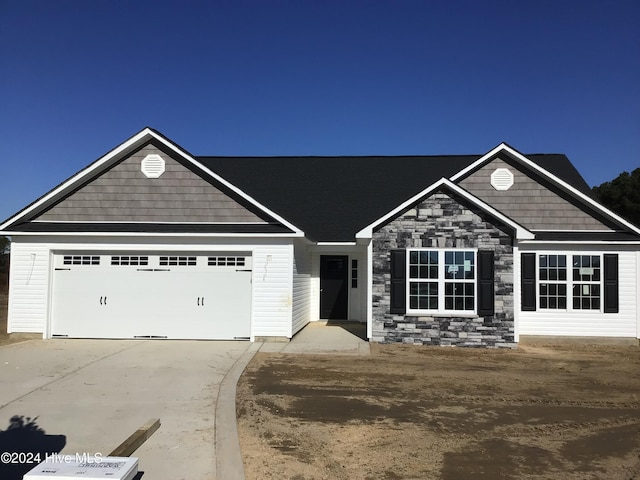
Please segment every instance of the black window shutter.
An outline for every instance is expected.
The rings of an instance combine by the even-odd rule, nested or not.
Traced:
[[[604,313],[619,313],[619,308],[618,276],[618,254],[604,254]]]
[[[536,311],[536,268],[535,253],[521,253],[521,311]]]
[[[390,264],[391,268],[391,280],[390,303],[390,313],[397,314],[402,314],[406,313],[406,250],[402,249],[400,250],[391,250]]]
[[[494,251],[478,251],[478,316],[492,316],[495,312],[494,285]]]

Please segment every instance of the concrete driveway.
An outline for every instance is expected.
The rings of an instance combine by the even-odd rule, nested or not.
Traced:
[[[132,455],[139,458],[139,468],[147,479],[216,479],[216,469],[216,410],[221,384],[230,371],[241,370],[251,357],[255,349],[250,342],[73,340],[32,341],[0,347],[0,430],[6,441],[10,419],[15,416],[37,418],[36,425],[47,434],[37,436],[41,449],[56,451],[63,445],[62,454],[108,454],[151,418],[159,418],[162,426]],[[235,379],[225,382],[232,384],[235,395]],[[235,414],[231,422],[235,430]]]

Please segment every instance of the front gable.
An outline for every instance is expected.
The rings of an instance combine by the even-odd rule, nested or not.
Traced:
[[[535,236],[527,229],[499,211],[492,206],[484,202],[457,185],[446,179],[442,178],[419,193],[406,201],[361,230],[356,234],[356,238],[361,238],[363,239],[372,238],[373,233],[398,217],[405,214],[408,210],[416,208],[424,199],[428,198],[436,192],[440,192],[454,196],[474,211],[490,217],[495,224],[500,226],[513,232],[516,239],[523,240],[531,240]],[[444,213],[439,208],[429,214],[435,222]]]
[[[592,198],[588,185],[564,155],[533,155],[529,158],[506,144],[502,143],[470,165],[451,177],[450,180],[526,227],[532,231],[553,233],[558,232],[572,232],[574,236],[584,234],[596,234],[600,232],[608,238],[621,232],[628,232],[633,236],[640,235],[640,229],[606,208]],[[508,170],[513,177],[512,185],[505,189],[505,185],[495,185],[491,178],[500,171]]]
[[[273,234],[291,236],[305,236],[300,229],[203,165],[188,153],[152,129],[146,128],[52,190],[0,225],[0,229],[15,234],[71,232],[85,234],[105,233],[168,234],[250,234]]]
[[[134,222],[167,223],[268,223],[274,219],[252,208],[218,182],[208,180],[188,169],[176,156],[165,152],[151,142],[80,186],[74,191],[32,219],[32,221],[53,222]],[[161,159],[164,163],[164,172],[155,178],[144,175],[142,165],[145,159]]]
[[[587,208],[584,204],[542,176],[531,171],[503,153],[497,156],[458,182],[463,188],[531,230],[612,230],[616,225],[592,208]],[[495,180],[492,181],[492,175],[507,171],[513,176],[512,185],[504,189],[499,185],[494,186]]]

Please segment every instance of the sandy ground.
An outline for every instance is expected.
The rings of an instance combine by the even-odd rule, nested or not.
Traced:
[[[577,479],[640,480],[640,347],[577,345],[532,345],[506,351],[372,344],[372,357],[257,354],[241,378],[237,392],[238,426],[247,479]]]

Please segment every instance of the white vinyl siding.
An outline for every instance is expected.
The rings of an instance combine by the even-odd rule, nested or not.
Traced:
[[[296,333],[306,325],[310,321],[311,307],[311,277],[309,269],[309,256],[304,245],[297,245],[293,257],[293,287],[292,292],[293,296],[292,315],[292,334]]]
[[[223,255],[226,250],[233,256],[238,252],[251,252],[253,263],[251,275],[251,340],[258,336],[273,336],[290,338],[292,334],[292,301],[293,247],[290,239],[267,239],[260,243],[247,239],[196,239],[191,243],[168,243],[163,239],[147,239],[145,243],[114,237],[102,237],[95,243],[86,243],[71,237],[59,237],[54,241],[37,243],[33,237],[16,238],[11,247],[11,260],[8,323],[8,331],[42,333],[49,337],[51,277],[52,267],[50,263],[53,253],[63,253],[67,255],[89,255],[109,252],[109,255],[118,256],[118,252],[128,256],[146,255],[150,252],[166,252],[166,256],[177,255],[196,255],[208,252],[222,252],[215,255]]]
[[[44,333],[47,321],[50,262],[49,250],[46,245],[27,243],[13,242],[11,246],[10,283],[9,292],[8,324],[7,328],[9,333],[13,332]]]
[[[631,251],[607,251],[603,253],[617,253],[618,257],[619,313],[604,313],[600,310],[556,310],[518,311],[518,329],[520,335],[563,336],[638,337],[638,325],[637,318],[638,314],[637,283],[639,274],[636,257],[638,253]],[[567,262],[570,267],[572,255],[585,255],[594,254],[594,251],[570,250],[563,250],[567,255]],[[558,251],[534,251],[521,249],[521,252],[552,254]],[[570,288],[567,292],[567,304],[572,303],[572,293]],[[539,283],[536,288],[539,292]]]
[[[254,249],[252,316],[252,337],[291,337],[292,323],[292,264],[293,250],[291,245],[258,246]]]

